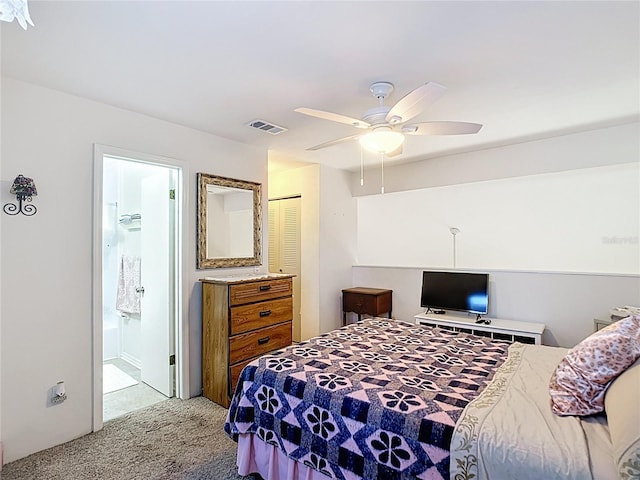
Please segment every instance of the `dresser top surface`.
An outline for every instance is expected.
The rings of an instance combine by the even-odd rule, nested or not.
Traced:
[[[229,284],[246,283],[248,282],[263,281],[281,279],[294,277],[296,275],[290,274],[267,273],[265,274],[239,274],[223,276],[212,276],[204,277],[199,280],[204,283]]]

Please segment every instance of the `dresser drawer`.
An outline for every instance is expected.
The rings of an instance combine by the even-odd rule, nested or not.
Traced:
[[[269,352],[290,345],[292,341],[292,323],[289,321],[284,323],[268,327],[255,331],[234,336],[229,338],[229,363],[234,364]]]
[[[244,367],[250,363],[255,359],[249,359],[244,361],[237,364],[231,366],[229,374],[230,374],[230,378],[229,389],[230,387],[229,395],[231,396],[234,392],[236,388],[239,378]]]
[[[231,335],[247,332],[268,326],[292,320],[293,301],[292,297],[287,297],[252,304],[237,306],[231,308],[231,320],[230,327]]]
[[[231,306],[257,302],[265,300],[288,296],[292,295],[292,278],[284,278],[282,279],[277,279],[231,285],[229,289],[229,302]]]

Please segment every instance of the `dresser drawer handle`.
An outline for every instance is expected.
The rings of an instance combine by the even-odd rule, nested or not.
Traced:
[[[261,285],[259,288],[260,291],[266,291],[271,289],[271,285]]]
[[[264,310],[266,311],[261,311],[259,314],[260,317],[265,317],[270,315],[271,314],[271,310]]]
[[[258,339],[258,344],[261,345],[265,344],[269,342],[270,338],[269,336],[266,337]]]

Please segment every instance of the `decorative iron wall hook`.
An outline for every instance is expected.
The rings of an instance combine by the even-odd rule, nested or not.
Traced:
[[[37,208],[31,204],[23,205],[23,202],[32,202],[32,196],[37,196],[37,190],[33,179],[25,177],[20,173],[14,180],[9,193],[15,194],[19,205],[8,203],[3,206],[4,212],[9,215],[16,215],[20,213],[27,216],[32,216],[37,212]]]

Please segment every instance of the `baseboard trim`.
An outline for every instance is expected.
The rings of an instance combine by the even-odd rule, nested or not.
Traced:
[[[125,352],[123,352],[119,355],[121,359],[126,361],[132,365],[139,369],[141,369],[141,362],[140,360]]]

